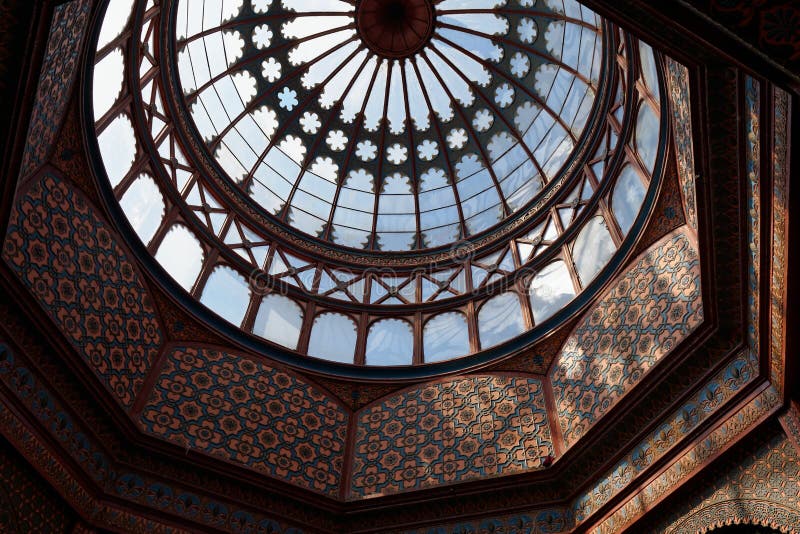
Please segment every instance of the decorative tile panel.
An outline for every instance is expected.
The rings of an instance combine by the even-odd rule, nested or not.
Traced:
[[[761,108],[760,104],[761,86],[756,80],[750,77],[745,77],[745,109],[744,113],[745,157],[747,188],[747,203],[748,271],[748,287],[747,300],[749,312],[747,325],[748,339],[751,350],[757,353],[759,349],[759,316],[760,304],[759,293],[761,270],[761,214],[760,194],[761,190],[761,139],[760,120]]]
[[[576,500],[574,506],[574,517],[578,523],[584,521],[626,488],[642,473],[670,451],[701,424],[712,417],[745,386],[758,376],[758,362],[745,354],[740,354],[667,418],[653,431],[641,441],[612,468],[605,473]]]
[[[694,153],[690,97],[690,82],[688,69],[671,58],[666,58],[668,90],[672,102],[673,118],[673,133],[675,141],[678,165],[678,172],[687,223],[696,232],[698,227],[697,217]]]
[[[92,4],[92,0],[74,0],[55,7],[45,55],[43,62],[23,156],[20,176],[24,177],[44,163],[55,141],[69,100],[79,64],[79,55],[86,31]]]
[[[20,198],[12,215],[3,249],[3,258],[105,386],[124,407],[131,406],[158,351],[162,338],[159,324],[148,293],[135,268],[117,242],[115,236],[84,197],[54,174],[48,172]]]
[[[704,532],[723,525],[740,524],[760,525],[784,532],[794,532],[800,525],[800,455],[773,422],[746,444],[736,446],[700,484],[691,484],[693,489],[684,493],[679,502],[673,502],[669,510],[656,509],[647,531],[672,533],[695,532]]]
[[[703,311],[701,297],[699,255],[686,234],[679,232],[666,237],[651,247],[607,292],[577,327],[556,359],[550,374],[555,398],[558,419],[566,447],[571,446],[641,380],[649,370],[703,322]]]
[[[228,500],[220,500],[186,488],[171,481],[129,471],[118,471],[112,460],[104,454],[87,427],[57,400],[56,396],[19,355],[14,353],[0,338],[0,380],[13,395],[24,404],[30,415],[48,431],[56,444],[81,466],[85,474],[102,488],[130,503],[148,508],[197,524],[232,532],[268,532],[276,534],[302,534],[302,530]],[[97,526],[114,527],[125,532],[160,532],[174,534],[197,532],[196,527],[185,530],[173,528],[125,509],[103,503],[97,500],[65,466],[62,453],[53,454],[6,405],[0,388],[0,432],[8,437],[32,465],[36,466],[61,493],[73,508],[92,518]]]
[[[432,383],[399,393],[360,411],[356,423],[353,466],[351,477],[350,499],[358,499],[537,469],[553,451],[542,383],[539,379],[502,376],[472,376],[438,383]]]
[[[105,484],[112,476],[109,457],[90,438],[85,429],[73,419],[68,410],[49,390],[36,374],[22,362],[17,359],[9,346],[0,339],[0,382],[20,400],[30,412],[49,432],[53,440],[60,445],[67,454],[84,469],[89,478],[100,485]]]
[[[772,237],[772,256],[770,296],[770,377],[772,382],[779,391],[783,393],[783,387],[785,370],[784,358],[786,288],[786,256],[787,246],[786,235],[788,219],[789,155],[789,94],[779,89],[775,89],[773,156]]]
[[[659,475],[627,500],[622,506],[595,528],[590,531],[594,534],[611,534],[622,531],[624,527],[640,517],[642,510],[650,508],[663,497],[673,491],[677,484],[686,480],[723,450],[730,443],[736,440],[742,433],[750,428],[779,405],[780,400],[774,388],[768,388],[698,442]]]
[[[74,513],[58,495],[20,456],[4,439],[0,436],[0,532],[8,533],[67,532],[74,521]]]
[[[338,496],[348,418],[346,410],[326,393],[305,382],[297,376],[242,356],[205,348],[179,347],[170,351],[139,421],[146,432],[186,448],[214,456],[281,480],[330,496]]]

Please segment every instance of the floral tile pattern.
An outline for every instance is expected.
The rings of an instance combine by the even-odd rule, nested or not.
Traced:
[[[54,174],[47,174],[22,195],[12,216],[3,249],[3,259],[30,290],[36,300],[65,335],[84,360],[123,406],[131,407],[161,344],[162,335],[150,297],[138,274],[110,230],[86,199]]]
[[[329,395],[293,375],[245,357],[203,348],[180,347],[172,350],[161,370],[154,389],[143,411],[140,422],[146,432],[177,444],[209,454],[320,493],[332,496],[338,494],[344,452],[348,415],[343,407],[331,400]]]
[[[595,307],[589,311],[565,344],[550,373],[559,424],[567,447],[572,445],[618,401],[638,383],[647,371],[691,333],[703,320],[700,281],[700,266],[698,253],[685,234],[677,233],[666,237],[651,248],[610,289]]]
[[[541,468],[542,463],[553,451],[541,379],[500,376],[472,376],[443,382],[429,384],[394,395],[360,412],[356,424],[353,466],[350,493],[351,499],[388,494]]]

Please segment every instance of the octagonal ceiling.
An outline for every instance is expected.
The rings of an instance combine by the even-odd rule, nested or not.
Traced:
[[[535,515],[492,516],[493,524],[530,524],[552,533],[591,528],[610,533],[629,526],[637,502],[652,502],[665,492],[661,479],[679,480],[754,421],[777,409],[783,390],[780,308],[783,240],[787,97],[752,76],[710,81],[725,87],[735,110],[725,131],[736,137],[736,113],[742,112],[743,140],[727,142],[747,163],[746,186],[739,199],[736,172],[717,161],[713,178],[714,203],[695,177],[695,144],[689,70],[575,3],[461,5],[456,2],[333,2],[307,3],[161,1],[136,4],[100,1],[88,25],[92,2],[74,1],[58,9],[51,40],[63,39],[65,24],[79,40],[51,48],[52,53],[86,53],[85,71],[72,70],[65,80],[80,80],[82,105],[66,108],[69,91],[37,112],[62,110],[62,139],[40,135],[48,160],[29,150],[4,240],[3,269],[48,339],[63,340],[50,364],[22,334],[0,339],[0,381],[92,482],[117,501],[103,516],[140,520],[121,502],[156,511],[144,531],[165,519],[222,530],[379,532],[408,525],[438,526],[451,498],[470,511],[524,509]],[[482,174],[502,208],[489,225],[472,227],[459,218],[456,234],[422,226],[425,173],[438,168],[458,212],[468,210],[459,185]],[[371,229],[336,217],[354,192],[372,194]],[[272,156],[289,160],[259,178],[261,186],[295,180],[287,197],[253,196],[255,178]],[[519,151],[524,194],[508,195],[494,180]],[[316,207],[296,201],[299,190],[328,201],[323,226],[308,223]],[[413,218],[413,231],[380,225],[382,215]],[[29,329],[24,318],[4,316],[3,335]],[[484,170],[461,177],[455,165],[471,157]],[[305,179],[328,181],[332,196],[304,186]],[[376,145],[376,161],[358,157],[359,143]],[[381,212],[397,195],[413,210]],[[452,145],[443,132],[463,128],[463,147]],[[748,251],[722,246],[726,237],[751,243]],[[369,173],[362,190],[347,184],[356,172]],[[708,276],[719,261],[746,266]],[[394,174],[405,176],[408,191],[392,192]],[[80,378],[75,394],[52,393],[72,380]],[[756,239],[770,227],[778,228],[774,241]],[[95,410],[113,413],[114,424],[102,423]],[[773,165],[761,167],[762,151],[772,151]],[[79,411],[85,394],[100,406]],[[761,314],[772,314],[769,332],[762,329]],[[763,281],[773,288],[772,301],[759,290]],[[289,143],[307,151],[293,160]],[[735,215],[743,202],[749,207],[742,222]],[[566,98],[579,86],[581,105]],[[759,344],[773,347],[759,361]],[[535,125],[549,116],[547,134]],[[441,91],[438,105],[426,92]]]

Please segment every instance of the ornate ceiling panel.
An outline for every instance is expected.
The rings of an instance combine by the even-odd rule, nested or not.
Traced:
[[[54,107],[46,67],[33,117],[20,130],[28,163],[15,198],[3,199],[1,213],[10,213],[0,268],[0,431],[93,526],[122,531],[431,532],[508,528],[534,532],[634,532],[643,508],[652,508],[777,411],[784,404],[790,96],[761,79],[715,63],[708,51],[682,65],[638,42],[573,2],[535,5],[495,2],[479,12],[454,2],[343,2],[312,6],[288,2],[235,2],[202,16],[204,1],[149,2],[129,12],[126,2],[114,0],[93,7],[95,44],[80,47],[82,21],[90,2],[57,7],[47,62],[82,48],[88,70],[75,85],[68,65],[55,72],[65,92]],[[385,214],[422,220],[423,173],[438,164],[454,196],[463,180],[447,166],[469,150],[491,178],[507,155],[494,159],[489,148],[507,135],[543,171],[542,189],[488,228],[456,235],[454,245],[431,246],[431,228],[396,231],[375,224]],[[549,173],[515,120],[524,106],[516,100],[526,87],[545,115],[564,114],[537,87],[548,63],[586,85],[594,100],[584,126],[574,131],[573,151]],[[264,208],[241,186],[291,138],[306,148],[291,193],[275,211]],[[372,193],[372,225],[357,251],[336,229],[353,165],[373,175]],[[339,166],[321,232],[299,224],[297,193],[329,163]],[[272,133],[239,135],[256,149],[241,181],[235,177],[233,133],[250,121],[263,127],[275,113]],[[597,79],[552,44],[558,39],[603,52]],[[422,93],[437,86],[450,96],[450,122],[424,98],[413,101],[412,73]],[[404,362],[431,373],[359,376],[341,370],[384,366]],[[459,38],[503,52],[474,62],[485,74],[467,69],[469,54],[457,55]],[[485,133],[459,116],[477,114],[480,101],[494,118]],[[411,211],[383,213],[384,195],[404,195]],[[241,110],[214,123],[206,97]],[[311,27],[344,40],[311,49]],[[463,150],[432,134],[463,127]],[[470,32],[472,17],[504,26],[483,36]],[[381,78],[388,90],[352,92],[361,79]],[[388,192],[395,171],[409,178],[408,193]],[[193,259],[174,232],[191,234],[201,252]],[[415,234],[401,252],[383,246],[402,232]],[[377,147],[375,161],[361,161],[357,146],[368,141]],[[493,99],[514,76],[512,105]],[[80,105],[67,106],[71,86],[85,87]],[[305,364],[327,349],[330,363],[317,368]],[[187,66],[208,58],[205,80]],[[345,61],[338,71],[322,65],[333,56]],[[240,113],[257,100],[264,115]],[[240,102],[220,95],[228,81]]]

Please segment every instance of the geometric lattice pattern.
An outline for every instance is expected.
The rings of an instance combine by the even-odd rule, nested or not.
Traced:
[[[553,452],[541,380],[530,378],[513,378],[505,376],[477,376],[426,385],[399,393],[359,413],[356,428],[350,498],[375,496],[536,469]]]
[[[141,417],[141,424],[146,432],[185,447],[206,453],[323,494],[338,495],[348,418],[345,408],[331,400],[329,395],[290,374],[244,357],[208,349],[187,347],[171,350]]]
[[[639,382],[646,372],[690,334],[703,320],[700,284],[700,270],[698,253],[686,235],[679,233],[670,235],[651,248],[611,288],[594,308],[589,311],[565,344],[550,374],[559,422],[566,447],[572,445],[621,398]]]
[[[83,196],[51,174],[47,174],[23,195],[12,215],[3,249],[4,259],[90,367],[124,407],[131,406],[158,351],[162,339],[156,315],[147,292],[133,265],[119,246],[109,229]]]

